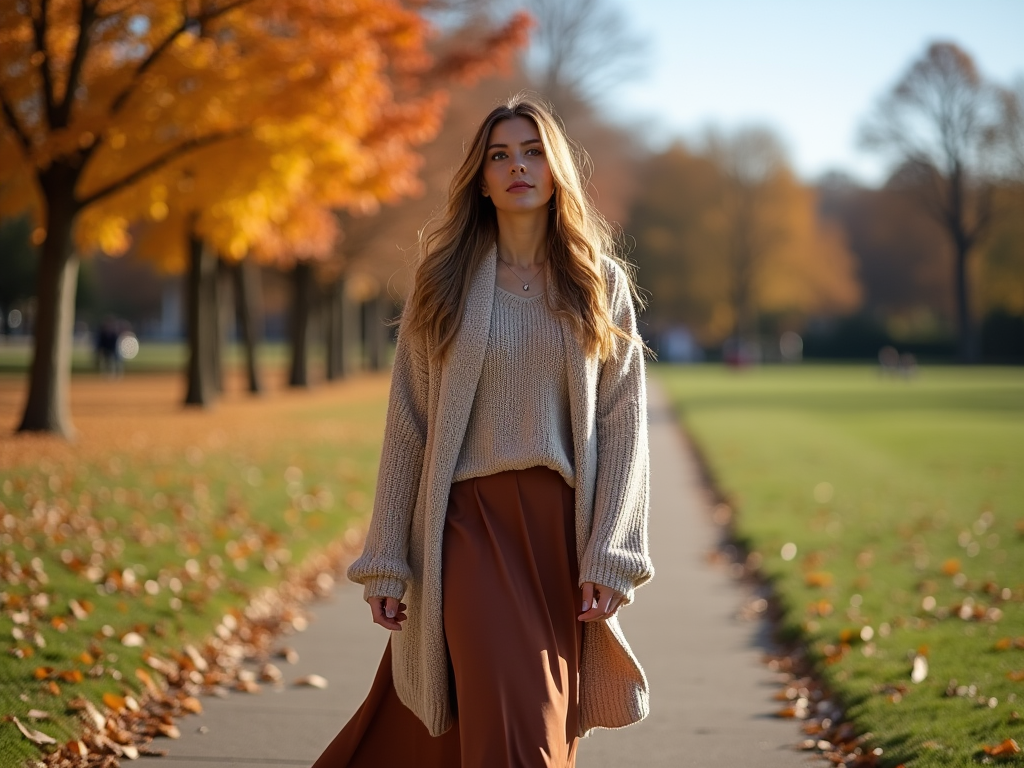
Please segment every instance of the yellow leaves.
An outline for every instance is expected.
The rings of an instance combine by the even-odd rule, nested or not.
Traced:
[[[44,666],[40,666],[35,669],[33,674],[36,680],[43,680],[49,677],[54,671],[53,667]]]
[[[954,576],[961,572],[961,565],[959,560],[955,558],[950,558],[943,562],[941,569],[943,574],[947,576]]]
[[[823,571],[812,571],[805,574],[805,583],[808,587],[817,588],[825,588],[829,587],[833,584],[834,578],[831,573]]]
[[[150,205],[149,212],[150,217],[155,221],[163,221],[167,216],[169,212],[168,205],[162,201],[155,201]]]
[[[125,697],[109,692],[102,695],[102,700],[105,705],[116,713],[119,713],[123,711],[127,708],[127,702]]]
[[[105,253],[112,256],[123,255],[131,245],[131,237],[128,230],[129,222],[124,216],[116,215],[104,216],[88,212],[79,217],[75,238],[80,247],[87,251],[97,246]]]
[[[995,643],[994,649],[998,651],[1005,651],[1014,648],[1024,650],[1024,636],[1022,636],[1014,639],[1009,637],[1002,638]]]

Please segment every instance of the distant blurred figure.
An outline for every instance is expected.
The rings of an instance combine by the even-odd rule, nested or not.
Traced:
[[[781,355],[784,362],[793,363],[797,363],[801,361],[803,356],[803,340],[800,335],[792,331],[786,331],[781,335],[779,345]]]
[[[900,357],[898,352],[893,346],[886,346],[880,349],[878,356],[881,375],[894,375],[898,372]]]
[[[879,352],[879,362],[881,367],[880,371],[883,376],[901,377],[907,379],[915,377],[918,370],[916,358],[912,353],[899,353],[893,346],[885,346]]]
[[[123,366],[118,344],[118,340],[120,333],[119,322],[112,316],[108,315],[103,320],[98,329],[96,339],[96,360],[97,370],[116,378],[121,375]]]
[[[690,331],[684,326],[673,326],[661,333],[658,346],[658,359],[664,362],[690,363],[701,362],[704,358],[704,352]]]
[[[743,368],[758,364],[762,361],[762,352],[760,344],[754,340],[740,339],[736,337],[730,337],[723,343],[722,356],[723,362],[728,366],[736,368]]]
[[[918,368],[916,358],[912,353],[902,353],[899,357],[899,373],[905,378],[911,378],[917,375]]]

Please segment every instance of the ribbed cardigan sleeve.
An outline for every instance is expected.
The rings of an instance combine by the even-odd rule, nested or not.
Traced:
[[[347,569],[348,578],[364,586],[364,598],[387,597],[402,598],[411,575],[408,559],[410,529],[421,477],[427,436],[428,408],[428,372],[426,354],[418,338],[411,339],[400,331],[395,355],[385,429],[372,516],[362,555]]]
[[[654,571],[649,552],[648,535],[649,487],[649,459],[646,408],[646,390],[643,352],[626,275],[617,264],[611,263],[608,276],[611,285],[611,306],[614,322],[636,340],[617,339],[615,351],[601,366],[596,395],[596,421],[597,461],[593,518],[590,540],[581,563],[580,583],[588,581],[608,586],[624,594],[627,602],[632,602],[634,590],[652,578]]]

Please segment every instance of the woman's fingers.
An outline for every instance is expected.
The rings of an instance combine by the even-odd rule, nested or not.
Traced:
[[[590,582],[585,582],[582,587],[582,604],[581,611],[585,613],[593,607],[594,599],[594,583]]]
[[[374,623],[393,631],[401,631],[401,622],[408,618],[404,612],[406,605],[393,598],[385,598],[375,597],[368,599]]]
[[[583,596],[583,611],[578,618],[581,621],[591,621],[607,619],[616,612],[624,598],[622,594],[609,587],[589,582],[585,582],[582,588]]]

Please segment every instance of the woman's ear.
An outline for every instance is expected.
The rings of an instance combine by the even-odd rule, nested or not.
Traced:
[[[489,191],[485,180],[481,180],[480,185],[481,194],[485,197],[489,197]]]

